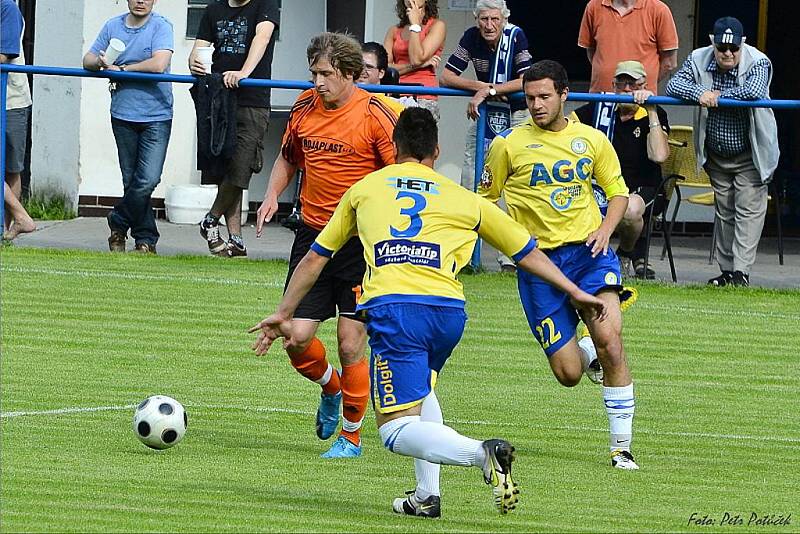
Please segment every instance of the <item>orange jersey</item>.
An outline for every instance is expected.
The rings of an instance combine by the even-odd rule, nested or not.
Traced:
[[[304,170],[301,197],[303,222],[316,229],[322,229],[329,220],[345,192],[353,185],[368,174],[394,163],[394,151],[392,136],[398,116],[383,101],[360,88],[356,88],[354,94],[343,107],[336,109],[325,109],[320,98],[313,89],[306,90],[298,98],[292,108],[282,144],[282,156],[289,162]]]

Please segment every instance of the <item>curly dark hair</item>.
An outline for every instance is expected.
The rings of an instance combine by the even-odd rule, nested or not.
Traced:
[[[425,0],[425,15],[423,20],[423,24],[427,23],[428,20],[438,18],[439,13],[438,0]],[[399,20],[397,27],[401,28],[410,24],[406,11],[407,8],[405,4],[405,0],[396,0],[396,13]]]

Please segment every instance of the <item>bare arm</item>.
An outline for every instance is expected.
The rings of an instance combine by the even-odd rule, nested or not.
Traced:
[[[158,50],[153,53],[152,57],[146,60],[136,63],[125,65],[125,70],[132,72],[163,73],[167,70],[170,64],[173,53],[171,50]]]
[[[667,134],[662,127],[655,106],[647,106],[649,125],[649,130],[647,138],[647,149],[648,159],[656,163],[661,164],[668,158],[670,150],[668,142],[668,138]]]
[[[388,66],[397,70],[400,76],[404,75],[417,69],[415,66],[409,63],[403,64],[396,64],[393,54],[394,34],[395,26],[390,26],[384,38],[384,48],[386,49],[388,58]]]
[[[594,55],[595,55],[595,48],[586,48],[586,52],[589,63],[592,64]]]
[[[422,65],[429,61],[442,46],[446,38],[446,26],[443,21],[437,20],[431,27],[424,40],[422,40],[419,33],[411,32],[409,43],[409,57],[413,65]]]
[[[87,52],[83,58],[82,64],[84,69],[92,71],[97,71],[101,69],[106,64],[103,62],[101,62],[101,58],[105,54],[96,55],[91,52]]]
[[[297,165],[291,163],[284,158],[283,154],[279,153],[273,165],[270,176],[269,182],[264,199],[257,212],[256,229],[256,237],[260,237],[262,232],[263,224],[269,222],[277,211],[278,207],[278,196],[285,190],[297,171]]]
[[[663,51],[659,51],[659,71],[658,80],[659,82],[669,77],[672,71],[674,71],[677,67],[677,49],[673,50]]]
[[[236,71],[226,71],[223,75],[223,81],[225,86],[229,88],[238,87],[241,80],[248,77],[256,67],[261,60],[268,45],[275,27],[274,23],[269,21],[265,21],[258,24],[256,28],[256,34],[251,43],[249,52],[244,64],[240,70]]]
[[[442,86],[471,91],[477,91],[486,88],[488,89],[489,84],[480,81],[464,78],[447,68],[445,68],[439,78],[439,81]]]
[[[268,46],[275,28],[275,24],[270,21],[265,21],[260,23],[256,27],[256,33],[251,44],[247,58],[239,73],[243,74],[242,78],[248,77],[253,71],[261,60]]]
[[[393,48],[393,44],[394,28],[397,27],[393,25],[389,27],[384,38],[383,44],[386,51],[387,51],[388,61],[389,66],[396,68],[398,66],[394,65]]]
[[[467,112],[468,118],[477,119],[478,115],[478,108],[489,96],[490,87],[494,87],[494,88],[498,95],[506,95],[522,91],[522,78],[520,78],[506,82],[502,84],[493,86],[489,84],[477,91],[469,103]]]
[[[286,338],[287,343],[291,343],[291,320],[296,309],[302,299],[313,286],[323,269],[330,259],[310,250],[300,262],[292,275],[286,290],[275,312],[249,329],[249,333],[260,332],[251,348],[259,355],[265,354],[275,340],[281,337]]]
[[[539,277],[549,284],[567,294],[575,307],[586,312],[592,317],[597,317],[600,321],[605,318],[607,311],[603,301],[583,291],[565,276],[542,251],[537,248],[529,253],[517,263],[517,266],[532,274]]]

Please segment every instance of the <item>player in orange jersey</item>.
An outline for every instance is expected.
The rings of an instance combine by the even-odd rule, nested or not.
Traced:
[[[303,92],[293,105],[280,152],[273,166],[266,194],[257,214],[256,235],[260,237],[264,222],[270,221],[278,209],[278,197],[287,187],[299,168],[304,174],[300,197],[302,208],[302,224],[296,233],[291,253],[287,284],[295,269],[330,218],[344,193],[366,175],[394,162],[393,133],[397,117],[383,102],[355,85],[363,70],[361,47],[355,40],[342,34],[325,33],[313,38],[306,52],[314,88]],[[291,363],[300,374],[322,386],[320,405],[316,417],[316,429],[319,439],[329,439],[338,428],[340,403],[344,419],[340,436],[323,457],[327,458],[356,457],[361,455],[360,429],[369,398],[369,372],[365,356],[366,332],[363,323],[356,319],[355,311],[366,266],[360,241],[354,236],[329,263],[312,289],[299,305],[293,319],[294,339],[300,341],[287,349]],[[338,352],[342,368],[341,373],[328,362],[325,348],[316,335],[320,322],[335,316],[338,310]]]

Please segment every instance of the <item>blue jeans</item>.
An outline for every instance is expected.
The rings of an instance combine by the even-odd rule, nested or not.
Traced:
[[[155,246],[160,234],[157,229],[151,203],[151,195],[160,181],[171,131],[172,120],[148,122],[132,122],[111,117],[112,129],[116,142],[120,167],[123,180],[124,195],[108,215],[108,223],[111,230],[127,234],[128,229],[137,244],[144,243]]]

